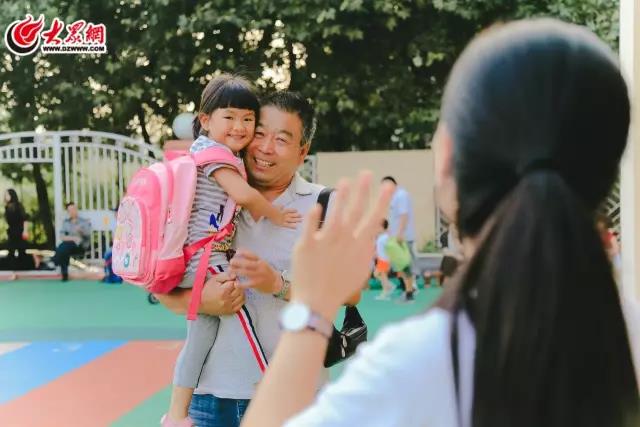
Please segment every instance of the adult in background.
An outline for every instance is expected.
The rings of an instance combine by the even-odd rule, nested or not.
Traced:
[[[7,258],[10,269],[20,269],[19,262],[26,260],[26,245],[25,222],[29,219],[22,204],[19,200],[17,193],[14,189],[8,189],[5,194],[5,210],[4,214],[8,227],[7,233],[8,237],[8,249],[9,253]]]
[[[60,266],[63,282],[69,280],[68,271],[71,256],[84,254],[89,249],[90,243],[91,226],[90,221],[79,216],[77,207],[74,202],[69,202],[66,206],[68,216],[64,221],[60,233],[61,242],[56,249],[55,254],[52,260],[56,265]]]
[[[394,177],[387,176],[382,179],[382,183],[388,183],[392,185],[394,189],[393,196],[391,200],[389,215],[388,219],[389,223],[389,235],[395,238],[400,242],[405,242],[407,245],[411,254],[411,264],[407,270],[408,279],[401,278],[405,288],[405,298],[408,302],[414,299],[413,293],[418,284],[415,280],[417,273],[415,263],[415,228],[413,206],[411,197],[406,189],[398,185]]]
[[[9,255],[9,259],[19,260],[24,259],[25,253],[25,238],[24,223],[29,219],[15,190],[11,188],[4,194],[4,218],[7,222],[8,227],[7,231]]]

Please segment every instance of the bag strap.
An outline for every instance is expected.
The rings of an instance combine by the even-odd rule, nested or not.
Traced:
[[[206,274],[208,270],[209,260],[212,251],[213,239],[209,239],[205,245],[204,250],[199,261],[195,276],[190,302],[187,315],[187,320],[195,320],[197,317],[197,312],[201,302],[202,291],[206,277]]]
[[[357,324],[362,325],[366,325],[359,311],[355,305],[347,305],[345,308],[345,316],[343,322],[343,328],[353,326],[351,325]]]
[[[320,221],[320,226],[322,226],[324,222],[328,208],[328,204],[330,196],[334,189],[329,187],[324,187],[320,192],[317,197],[317,203],[321,205],[322,211]]]
[[[322,226],[325,220],[328,208],[328,204],[332,193],[334,189],[329,187],[325,187],[319,192],[317,199],[317,203],[321,205],[322,211],[320,221],[320,226]],[[364,324],[365,323],[360,314],[356,306],[351,306],[347,305],[345,309],[345,316],[343,324],[358,323]]]
[[[197,166],[202,166],[209,163],[221,163],[229,165],[235,168],[245,180],[247,179],[246,170],[241,158],[237,157],[227,149],[217,146],[209,147],[200,151],[191,154],[192,157]]]
[[[456,413],[459,427],[462,427],[461,405],[460,396],[460,377],[459,354],[459,344],[458,340],[459,336],[458,331],[458,310],[452,310],[451,333],[450,344],[451,346],[452,362],[454,378]]]

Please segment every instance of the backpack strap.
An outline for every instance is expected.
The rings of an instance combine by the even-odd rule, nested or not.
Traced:
[[[203,166],[212,163],[217,163],[232,166],[243,178],[246,182],[247,178],[246,170],[243,162],[241,158],[237,157],[227,149],[220,146],[213,146],[191,154],[196,166]],[[221,218],[220,229],[232,221],[236,210],[236,203],[229,197],[224,207],[223,217]]]
[[[323,224],[327,213],[330,196],[334,189],[329,187],[324,187],[320,192],[317,197],[317,203],[321,205],[322,211],[320,221],[320,228]]]
[[[247,175],[242,159],[236,156],[227,149],[219,146],[213,146],[191,154],[197,166],[203,166],[212,163],[220,163],[229,165],[235,168],[246,181]]]

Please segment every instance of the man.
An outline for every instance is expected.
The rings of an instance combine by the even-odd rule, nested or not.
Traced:
[[[415,232],[414,217],[412,203],[409,193],[402,187],[398,186],[396,180],[391,176],[387,176],[382,179],[383,184],[385,182],[391,183],[395,189],[390,205],[389,222],[389,234],[400,242],[406,242],[411,254],[412,263],[407,273],[408,279],[403,280],[405,287],[405,299],[409,301],[413,300],[414,284],[414,277],[417,273],[415,270],[415,254],[414,250],[415,236]]]
[[[90,222],[86,219],[79,217],[77,208],[74,202],[70,202],[66,204],[68,216],[64,221],[60,233],[62,243],[56,249],[53,260],[56,265],[60,266],[62,277],[62,281],[68,281],[68,268],[71,255],[81,255],[89,249],[90,243],[91,227]]]
[[[279,312],[285,306],[289,291],[289,275],[291,251],[302,229],[293,230],[275,226],[265,219],[256,220],[244,209],[239,220],[235,243],[238,252],[231,262],[232,271],[242,280],[244,291],[225,279],[235,277],[222,274],[208,281],[204,289],[200,312],[220,316],[220,324],[214,345],[205,364],[191,405],[190,416],[198,427],[226,426],[237,427],[262,375],[240,324],[233,314],[245,303],[253,318],[256,331],[268,359],[272,355],[280,335]],[[315,205],[322,186],[309,183],[295,173],[308,153],[316,126],[313,108],[300,94],[286,91],[275,93],[263,100],[260,116],[254,139],[246,149],[245,163],[250,183],[275,205],[295,209],[304,215]],[[183,313],[187,310],[191,289],[179,289],[167,296],[158,296],[161,302],[175,312]]]

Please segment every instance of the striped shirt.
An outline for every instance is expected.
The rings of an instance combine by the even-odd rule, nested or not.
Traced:
[[[221,163],[212,163],[197,167],[197,178],[195,194],[188,226],[187,245],[191,244],[206,237],[217,230],[224,213],[224,208],[229,196],[215,180],[212,175],[217,169],[231,166]],[[225,240],[214,246],[209,262],[209,266],[228,266],[225,250],[230,249],[233,238],[233,234]],[[191,154],[213,147],[221,147],[230,152],[229,148],[204,136],[200,136],[195,140],[190,149]],[[203,251],[203,248],[194,255],[186,269],[185,277],[180,287],[190,287]]]

